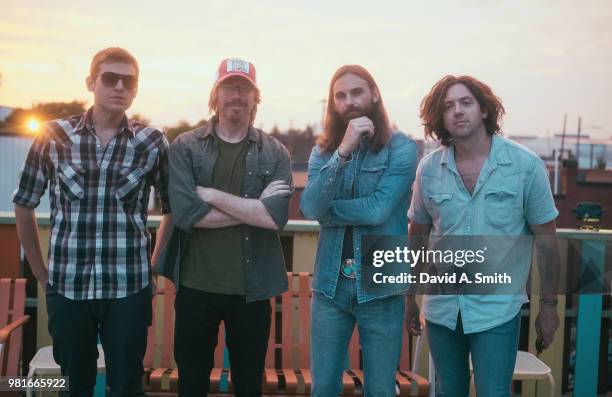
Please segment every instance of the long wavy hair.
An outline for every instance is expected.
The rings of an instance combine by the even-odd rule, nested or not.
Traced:
[[[349,73],[358,76],[366,81],[372,93],[378,92],[379,96],[379,100],[373,104],[373,108],[370,116],[375,127],[375,132],[373,136],[369,141],[371,148],[375,151],[380,151],[389,140],[391,136],[391,129],[387,113],[385,108],[377,85],[370,73],[360,65],[344,65],[335,72],[330,83],[325,117],[323,134],[318,138],[317,143],[320,147],[322,152],[332,152],[336,150],[342,141],[346,130],[347,124],[335,110],[335,106],[333,88],[336,81],[342,76]]]
[[[473,77],[469,76],[459,76],[447,75],[435,84],[426,97],[422,100],[420,110],[420,116],[424,129],[425,137],[435,139],[439,139],[442,145],[449,146],[452,142],[452,138],[450,134],[444,126],[443,116],[444,110],[444,102],[448,89],[455,84],[462,84],[472,93],[479,104],[482,111],[486,113],[487,117],[483,120],[486,130],[489,135],[498,134],[502,133],[500,125],[502,116],[505,114],[505,110],[500,99],[495,95],[489,86]]]

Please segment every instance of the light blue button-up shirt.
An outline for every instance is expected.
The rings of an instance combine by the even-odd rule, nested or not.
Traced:
[[[472,194],[466,189],[456,168],[454,146],[442,147],[422,159],[417,170],[409,216],[416,224],[431,224],[430,244],[438,236],[458,235],[497,236],[517,236],[531,234],[529,226],[543,224],[555,219],[558,214],[551,191],[546,167],[539,157],[524,146],[497,135],[493,135],[490,153],[482,168],[476,185]],[[427,320],[454,330],[460,311],[464,333],[471,333],[483,331],[504,323],[516,316],[524,302],[529,301],[523,288],[523,293],[514,295],[447,295],[423,296],[423,312]],[[531,263],[531,253],[524,253],[516,264],[527,271]],[[495,252],[501,256],[508,253]]]

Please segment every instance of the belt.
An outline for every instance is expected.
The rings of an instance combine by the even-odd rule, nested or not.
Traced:
[[[342,262],[341,270],[341,274],[345,277],[350,278],[354,278],[356,277],[355,268],[356,261],[353,259],[344,259]]]

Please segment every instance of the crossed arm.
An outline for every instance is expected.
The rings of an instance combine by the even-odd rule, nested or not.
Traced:
[[[314,148],[309,161],[309,170],[308,183],[301,197],[301,209],[306,218],[317,220],[323,226],[371,225],[379,225],[387,221],[393,210],[400,202],[414,181],[417,151],[415,142],[406,139],[391,143],[389,165],[381,177],[375,190],[368,196],[349,199],[333,199],[335,192],[339,187],[337,182],[339,170],[344,165],[335,153],[326,163],[317,147]]]
[[[194,166],[190,153],[185,147],[189,143],[177,141],[170,146],[170,170],[169,193],[175,226],[189,233],[192,228],[217,228],[243,224],[275,230],[281,229],[286,222],[288,202],[291,191],[291,174],[288,153],[284,153],[277,165],[277,169],[273,177],[274,181],[267,186],[258,198],[243,198],[212,188],[197,186],[196,179],[194,175]]]
[[[208,203],[214,207],[194,225],[194,227],[203,228],[218,228],[243,224],[275,230],[280,229],[260,199],[277,195],[290,195],[290,187],[283,180],[277,180],[270,183],[264,190],[259,199],[251,199],[243,198],[212,188],[196,187],[196,192],[199,199]]]

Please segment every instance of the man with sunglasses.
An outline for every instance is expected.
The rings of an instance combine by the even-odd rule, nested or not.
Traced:
[[[137,94],[139,69],[136,59],[123,48],[107,48],[94,55],[86,85],[94,97],[94,105],[84,114],[48,122],[36,137],[27,156],[14,197],[16,222],[19,237],[34,275],[46,291],[49,331],[53,339],[53,354],[63,376],[69,376],[70,396],[91,396],[95,387],[99,339],[105,354],[107,381],[111,396],[144,395],[142,384],[144,355],[147,343],[147,328],[151,323],[151,298],[155,264],[161,247],[165,244],[171,223],[167,193],[168,168],[167,161],[168,143],[163,132],[128,119],[125,114]],[[51,232],[47,268],[43,261],[34,209],[38,206],[48,184],[51,207]],[[159,197],[163,214],[155,249],[149,260],[150,235],[146,228],[148,202],[151,185]]]
[[[201,396],[207,394],[220,322],[224,322],[230,359],[231,377],[237,396],[260,396],[263,370],[271,321],[270,298],[287,290],[288,284],[278,232],[288,221],[288,207],[292,186],[290,159],[287,149],[274,138],[253,126],[260,97],[254,64],[240,59],[224,59],[219,66],[216,80],[210,95],[209,106],[214,115],[205,126],[179,136],[171,145],[169,195],[178,239],[173,238],[160,259],[160,273],[172,279],[177,287],[174,349],[179,375],[179,392],[181,396]]]

